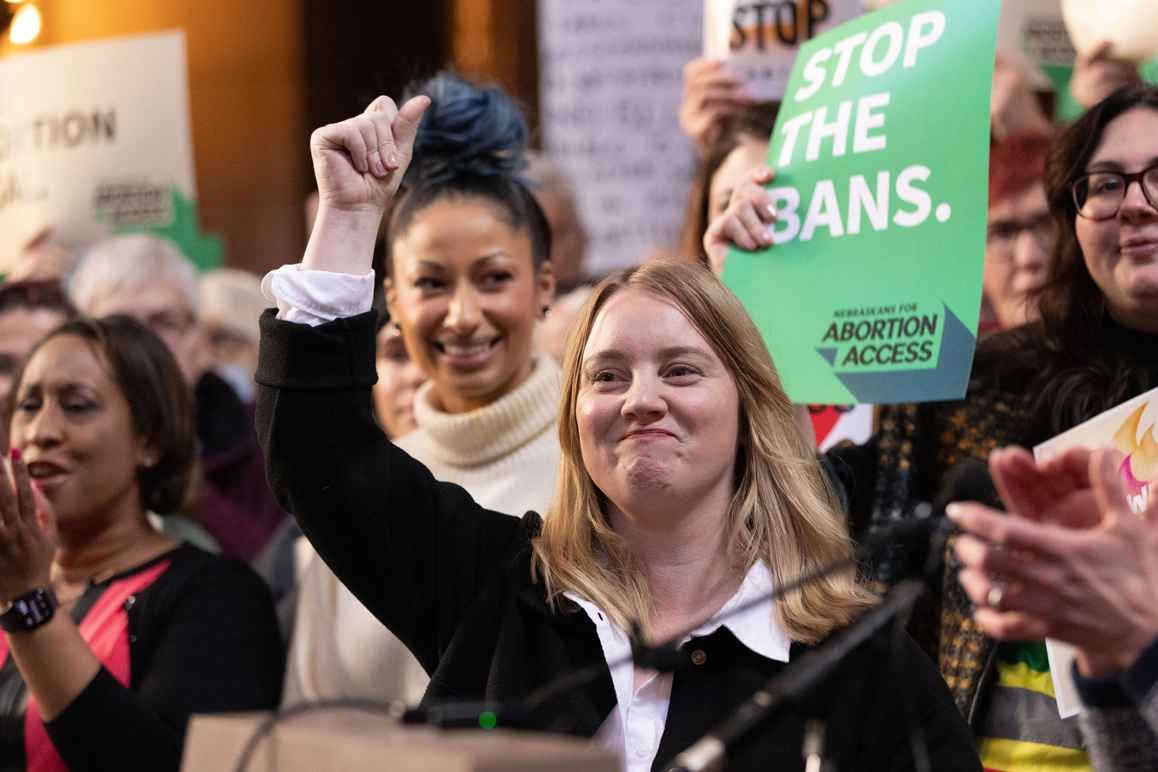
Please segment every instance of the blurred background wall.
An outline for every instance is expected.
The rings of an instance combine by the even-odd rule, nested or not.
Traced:
[[[380,92],[396,96],[405,84],[448,64],[467,74],[499,81],[525,104],[534,122],[537,106],[537,59],[535,3],[522,0],[436,0],[427,3],[326,0],[35,0],[43,21],[40,35],[32,44],[16,47],[5,38],[0,45],[0,56],[45,46],[174,29],[184,29],[188,55],[189,91],[201,228],[223,238],[226,264],[262,272],[299,256],[305,241],[303,202],[313,183],[307,144],[312,128],[350,116]]]

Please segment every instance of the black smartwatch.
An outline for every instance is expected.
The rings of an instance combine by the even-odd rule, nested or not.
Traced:
[[[59,604],[52,587],[35,589],[16,597],[0,615],[0,628],[7,632],[28,632],[36,629],[51,620]]]

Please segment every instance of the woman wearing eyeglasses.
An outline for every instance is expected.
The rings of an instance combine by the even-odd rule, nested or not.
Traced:
[[[1091,109],[1059,137],[1045,165],[1045,191],[1056,234],[1049,277],[1034,297],[1041,320],[992,335],[978,346],[968,397],[962,402],[888,406],[881,413],[879,433],[866,445],[832,451],[829,458],[847,486],[853,535],[862,535],[936,498],[944,489],[947,471],[964,458],[984,459],[996,448],[1011,445],[1032,447],[1158,384],[1158,88],[1137,86],[1119,90]],[[937,655],[941,671],[977,736],[984,767],[1003,771],[1089,768],[1077,719],[1060,720],[1042,642],[996,644],[973,622],[971,605],[956,579],[961,563],[948,562],[939,612],[915,618],[913,633]],[[706,250],[723,250],[741,234],[754,239],[770,220],[764,209],[771,201],[759,185],[751,183],[737,192],[725,214],[712,224],[705,239]],[[897,551],[872,566],[872,576],[884,587],[904,574],[914,557]],[[1017,216],[1017,238],[1027,247],[1030,235],[1019,231],[1045,226]],[[1000,606],[1000,591],[989,599]]]
[[[1048,278],[1052,262],[1056,228],[1050,213],[1044,185],[1045,161],[1052,144],[1052,136],[1044,134],[1023,134],[1004,139],[991,145],[989,163],[989,198],[983,279],[983,298],[979,333],[983,334],[1016,327],[1037,319],[1035,296]]]

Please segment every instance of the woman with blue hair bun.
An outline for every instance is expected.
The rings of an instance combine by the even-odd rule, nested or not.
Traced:
[[[428,378],[414,400],[415,431],[393,441],[427,466],[440,479],[460,484],[485,507],[515,514],[547,508],[554,486],[559,446],[554,426],[560,390],[560,370],[550,357],[536,355],[532,345],[534,329],[553,299],[555,282],[550,261],[551,237],[546,218],[520,175],[526,164],[527,127],[518,106],[497,87],[475,85],[444,72],[411,90],[432,99],[415,137],[413,157],[387,223],[386,296],[392,324],[397,325],[409,355]],[[341,583],[315,555],[303,569],[284,698],[287,703],[331,697],[419,700],[429,679],[415,658]],[[270,278],[275,290],[297,277],[274,273]],[[372,153],[369,165],[389,163]],[[358,279],[369,286],[372,273]]]

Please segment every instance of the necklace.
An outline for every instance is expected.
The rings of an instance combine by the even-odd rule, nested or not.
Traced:
[[[59,581],[56,586],[58,601],[62,607],[71,607],[91,588],[108,581],[119,574],[152,561],[172,550],[176,545],[168,539],[164,539],[143,548],[133,549],[113,560],[80,583]]]

